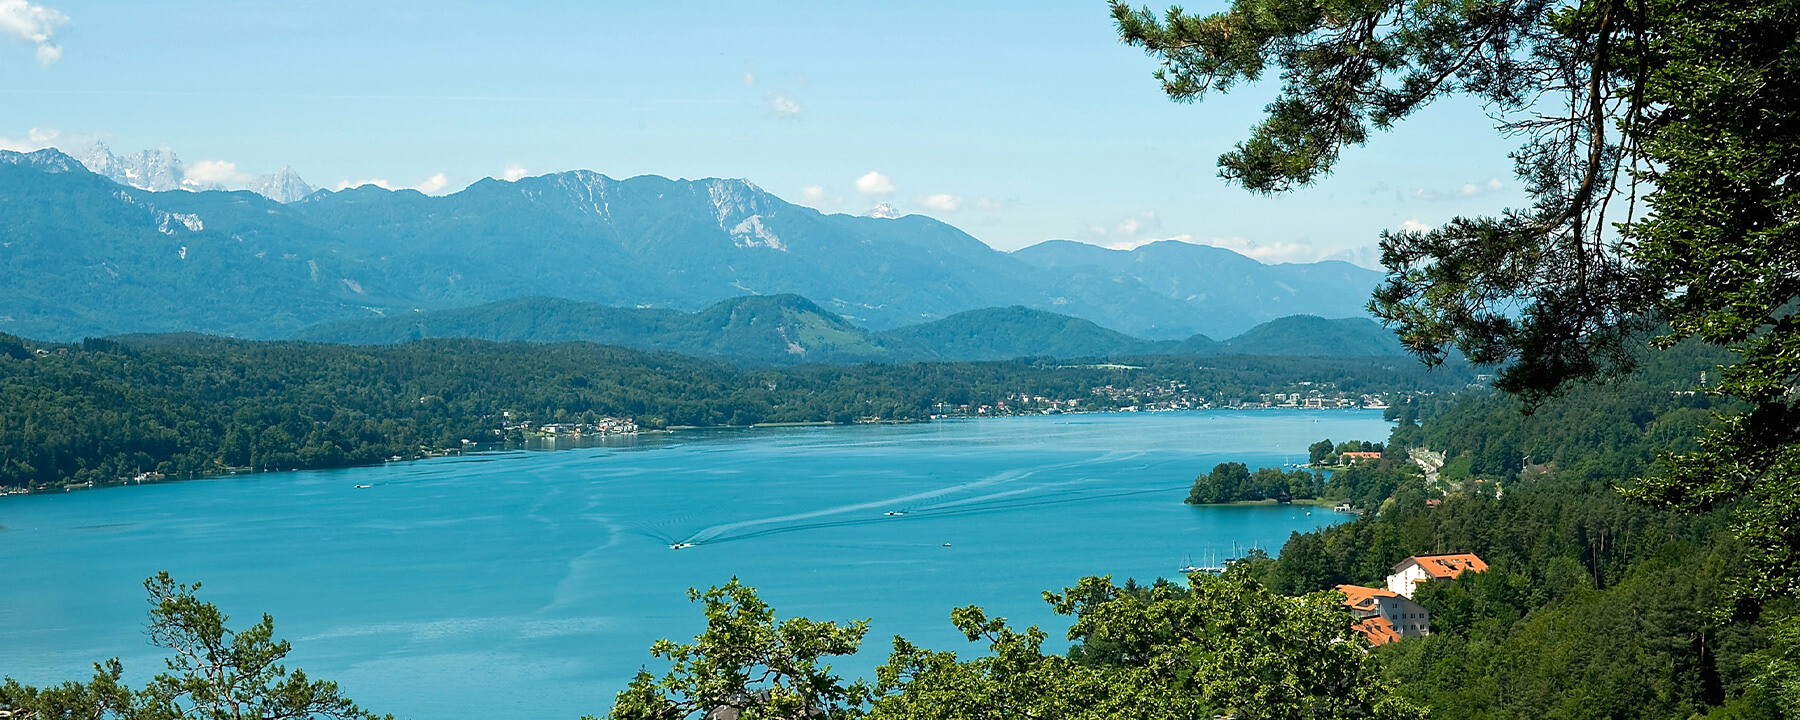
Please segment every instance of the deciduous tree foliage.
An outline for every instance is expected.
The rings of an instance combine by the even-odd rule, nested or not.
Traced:
[[[290,670],[281,663],[292,648],[287,641],[273,639],[273,619],[265,614],[257,624],[236,632],[226,625],[228,618],[214,605],[198,600],[194,593],[201,585],[179,584],[164,571],[144,581],[151,607],[148,632],[151,643],[171,651],[165,672],[157,675],[140,691],[121,683],[123,668],[116,658],[97,665],[94,677],[86,683],[73,682],[42,689],[25,686],[8,677],[0,690],[0,708],[24,712],[27,720],[307,720],[330,718],[337,720],[391,720],[393,716],[379,716],[362,709],[340,693],[334,682],[309,679],[301,669]]]
[[[692,644],[658,641],[652,652],[671,664],[660,678],[644,670],[618,698],[608,718],[676,719],[714,717],[726,709],[743,718],[857,718],[905,720],[966,720],[1036,718],[1041,720],[1182,719],[1226,714],[1247,720],[1365,718],[1398,720],[1424,717],[1423,709],[1393,693],[1333,591],[1291,598],[1275,595],[1241,572],[1224,577],[1196,576],[1186,588],[1163,582],[1150,589],[1114,586],[1108,578],[1090,577],[1060,594],[1044,594],[1058,613],[1076,616],[1068,638],[1109,648],[1081,659],[1042,652],[1046,634],[1034,626],[1021,632],[973,605],[952,611],[952,622],[972,641],[986,641],[986,653],[964,661],[955,652],[927,650],[896,636],[889,660],[878,669],[875,683],[846,684],[818,662],[825,657],[855,653],[866,630],[866,621],[842,625],[793,619],[777,622],[771,609],[737,581],[689,596],[704,602],[709,626]]]
[[[855,653],[867,631],[868,620],[842,624],[793,618],[777,622],[774,610],[734,577],[725,585],[702,592],[690,589],[689,598],[703,603],[708,627],[690,644],[661,640],[653,645],[652,654],[669,662],[671,666],[660,678],[642,669],[624,692],[619,693],[608,717],[617,720],[676,720],[719,717],[722,710],[744,720],[803,720],[860,717],[853,695],[861,688],[844,684],[822,660]]]

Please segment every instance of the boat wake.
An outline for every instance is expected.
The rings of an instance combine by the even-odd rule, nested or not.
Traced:
[[[1015,511],[1046,506],[1185,490],[1187,484],[1124,488],[1090,477],[1036,483],[1031,479],[1046,472],[1071,470],[1090,465],[1120,461],[1120,455],[1130,456],[1138,453],[1119,453],[1062,465],[1003,472],[972,481],[921,492],[800,512],[713,525],[682,535],[666,531],[666,527],[641,532],[676,550],[714,544],[741,541],[781,534],[880,523],[913,522],[931,519]]]

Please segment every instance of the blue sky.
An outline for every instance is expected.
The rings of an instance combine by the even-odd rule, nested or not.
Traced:
[[[75,147],[103,138],[116,152],[168,147],[193,166],[230,180],[292,166],[315,186],[374,181],[446,194],[483,177],[587,168],[612,176],[743,177],[787,199],[834,212],[862,213],[881,202],[940,218],[1005,251],[1057,237],[1123,248],[1167,237],[1228,247],[1269,262],[1336,257],[1373,265],[1372,247],[1382,229],[1426,226],[1523,202],[1506,155],[1512,146],[1473,103],[1442,104],[1349,152],[1332,178],[1287,196],[1260,198],[1217,180],[1215,162],[1253,123],[1274,87],[1252,87],[1189,106],[1170,102],[1158,91],[1150,58],[1117,42],[1104,2],[631,2],[486,3],[0,0],[0,148]],[[1188,3],[1189,11],[1215,10],[1222,3]]]

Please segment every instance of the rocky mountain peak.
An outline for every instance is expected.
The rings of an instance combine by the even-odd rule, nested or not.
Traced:
[[[281,203],[292,203],[304,198],[313,193],[316,189],[305,181],[301,177],[291,166],[285,166],[274,174],[261,176],[251,181],[247,189]]]

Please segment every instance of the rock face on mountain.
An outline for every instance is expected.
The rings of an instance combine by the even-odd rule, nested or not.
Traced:
[[[508,181],[486,179],[442,198],[375,187],[310,192],[292,171],[275,175],[263,189],[286,204],[249,192],[152,192],[89,172],[59,152],[44,151],[0,164],[0,317],[0,331],[52,339],[130,332],[196,331],[280,338],[320,322],[449,309],[538,295],[625,307],[652,306],[693,312],[744,295],[799,295],[855,325],[879,331],[984,308],[1019,306],[1081,318],[1136,337],[1170,341],[1200,333],[1224,338],[1281,315],[1356,316],[1379,275],[1339,263],[1268,266],[1219,248],[1163,243],[1124,253],[1057,241],[1005,254],[945,223],[920,215],[886,218],[828,215],[786,202],[742,179],[673,180],[654,176],[618,180],[583,170]],[[109,173],[147,182],[150,165],[116,166],[107,152]]]
[[[284,166],[279,172],[256,178],[249,183],[247,189],[270,199],[283,203],[290,203],[298,201],[313,193],[316,189],[305,181],[292,167]]]
[[[80,156],[80,164],[92,172],[129,187],[156,192],[179,190],[196,191],[246,189],[282,203],[294,202],[312,193],[315,189],[304,181],[290,166],[275,173],[254,178],[243,188],[229,187],[213,180],[205,180],[189,175],[188,169],[172,151],[166,149],[146,150],[124,155],[115,155],[104,142],[96,142]]]
[[[95,142],[81,158],[81,163],[93,172],[123,185],[151,191],[166,191],[182,189],[185,172],[181,162],[169,149],[145,150],[121,156],[113,154],[104,142]]]

